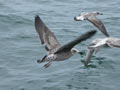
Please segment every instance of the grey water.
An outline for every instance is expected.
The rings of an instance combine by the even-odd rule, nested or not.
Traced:
[[[67,60],[59,62],[53,62],[51,66],[46,69],[43,67],[45,63],[41,64],[37,64],[36,60],[43,57],[46,53],[44,46],[40,46],[40,41],[34,27],[34,19],[35,15],[39,15],[45,23],[56,36],[59,41],[62,45],[74,39],[85,32],[92,30],[97,30],[97,28],[87,21],[78,22],[74,21],[74,16],[78,15],[82,12],[86,12],[97,11],[102,12],[104,15],[97,17],[102,20],[111,36],[120,38],[120,0],[0,0],[0,90],[120,90],[120,48],[104,48],[100,50],[97,54],[93,55],[92,59],[88,68],[86,68],[83,63],[85,58],[86,50],[87,52],[86,46],[94,39],[100,37],[105,37],[99,30],[96,35],[90,39],[79,44],[75,47],[84,53],[82,56],[77,54]]]

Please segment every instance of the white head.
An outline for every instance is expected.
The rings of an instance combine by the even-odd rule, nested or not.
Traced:
[[[81,15],[74,17],[74,20],[78,21],[82,21],[85,20],[85,17]]]
[[[80,51],[74,48],[72,48],[71,51],[73,55],[77,53],[80,53]]]

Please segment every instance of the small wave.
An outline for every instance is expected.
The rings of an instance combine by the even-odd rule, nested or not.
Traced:
[[[32,20],[25,18],[21,16],[11,15],[0,15],[0,20],[5,23],[8,23],[16,25],[19,24],[26,24],[31,25],[32,24]]]

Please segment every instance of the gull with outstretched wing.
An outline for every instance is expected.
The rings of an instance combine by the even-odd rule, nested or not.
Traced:
[[[88,47],[88,49],[85,60],[85,66],[88,66],[88,64],[90,61],[91,57],[93,53],[98,51],[101,47],[107,46],[116,48],[120,48],[120,39],[119,38],[109,37],[107,38],[99,38],[92,41],[92,42]]]
[[[45,48],[48,53],[49,54],[45,55],[42,59],[37,60],[38,63],[47,62],[49,62],[43,66],[46,67],[46,68],[50,66],[53,60],[54,61],[62,61],[69,58],[75,54],[78,53],[80,53],[80,51],[74,48],[73,47],[83,41],[93,36],[96,32],[95,30],[87,32],[84,34],[80,36],[74,40],[62,46],[60,44],[53,33],[54,32],[51,32],[49,28],[45,25],[38,15],[36,16],[35,17],[35,28],[39,36],[41,43],[41,44],[45,44]]]
[[[102,32],[105,36],[109,37],[109,35],[104,25],[101,20],[100,20],[97,18],[95,17],[98,15],[104,15],[102,13],[98,12],[85,12],[83,13],[82,13],[78,16],[74,17],[74,20],[79,21],[88,20],[90,22]]]

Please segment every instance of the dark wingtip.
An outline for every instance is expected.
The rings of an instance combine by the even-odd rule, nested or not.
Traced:
[[[94,33],[95,35],[97,31],[95,30],[91,30],[93,31],[89,31],[82,35],[83,40],[90,38],[93,36],[94,36]]]
[[[39,15],[36,15],[35,18],[36,19],[40,18]]]
[[[35,18],[35,23],[37,23],[41,20],[40,19],[39,15],[36,15]]]
[[[96,34],[97,31],[95,30],[90,31],[88,33],[89,35],[93,35]]]

